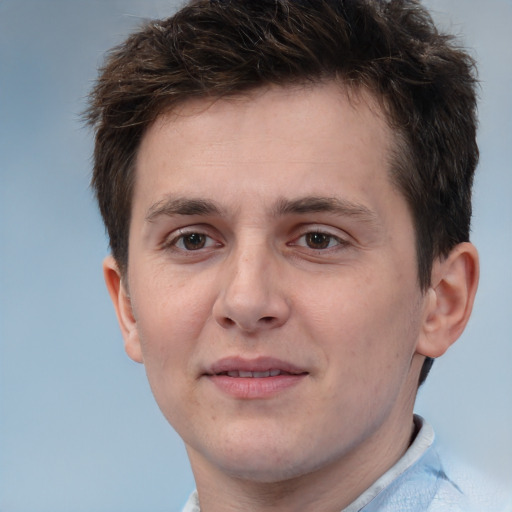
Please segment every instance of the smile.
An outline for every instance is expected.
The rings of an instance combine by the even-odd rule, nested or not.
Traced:
[[[209,376],[226,376],[234,378],[265,378],[283,376],[292,376],[309,373],[305,369],[286,361],[272,357],[260,357],[253,359],[248,359],[237,356],[232,357],[226,357],[219,360],[205,368],[205,374]]]
[[[310,373],[290,363],[272,358],[263,357],[251,360],[238,357],[221,359],[208,368],[204,376],[224,395],[243,400],[254,399],[269,399],[280,395],[300,384]]]
[[[292,375],[291,373],[287,372],[277,369],[273,369],[265,371],[251,371],[235,370],[223,372],[216,375],[227,375],[228,377],[239,378],[260,378],[275,377],[281,375]]]

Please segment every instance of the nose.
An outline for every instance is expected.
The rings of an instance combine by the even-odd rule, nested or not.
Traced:
[[[238,329],[246,333],[254,333],[282,326],[288,319],[290,315],[290,304],[284,293],[285,283],[279,268],[277,258],[269,248],[252,246],[246,249],[237,251],[225,261],[225,272],[222,272],[220,290],[213,307],[213,315],[217,323],[222,327],[228,329]]]

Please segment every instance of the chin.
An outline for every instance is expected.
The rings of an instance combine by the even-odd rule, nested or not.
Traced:
[[[321,457],[314,447],[303,442],[294,442],[293,437],[284,435],[272,437],[267,433],[263,435],[258,435],[254,431],[239,437],[231,436],[226,441],[222,450],[218,448],[223,444],[215,444],[216,449],[206,455],[209,460],[226,474],[238,479],[254,482],[265,483],[275,483],[293,479],[309,473],[322,466]],[[303,451],[305,446],[309,448],[307,452]]]
[[[223,469],[226,474],[238,479],[253,482],[265,484],[282,482],[294,479],[303,476],[311,471],[305,464],[299,461],[288,461],[284,462],[273,457],[269,457],[265,460],[255,461],[249,461],[248,459],[232,461],[227,461]]]

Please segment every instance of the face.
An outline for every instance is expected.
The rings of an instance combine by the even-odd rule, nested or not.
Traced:
[[[268,88],[240,98],[191,102],[174,114],[161,117],[146,133],[138,154],[131,226],[124,334],[129,356],[144,363],[154,395],[166,418],[185,440],[194,469],[210,467],[235,476],[263,481],[282,480],[345,462],[359,454],[372,456],[401,432],[409,432],[417,379],[422,357],[417,352],[426,300],[419,290],[413,224],[405,201],[389,180],[389,164],[393,136],[372,99],[363,95],[348,98],[339,85],[333,83],[306,88]]]

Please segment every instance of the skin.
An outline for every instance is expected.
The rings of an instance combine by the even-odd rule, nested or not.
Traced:
[[[471,244],[459,244],[445,260],[434,261],[432,285],[425,293],[419,289],[413,223],[406,202],[389,180],[389,156],[395,140],[377,104],[369,94],[346,94],[335,82],[307,87],[266,88],[238,98],[187,102],[179,111],[161,116],[145,135],[138,153],[127,277],[122,278],[112,257],[104,262],[105,279],[116,308],[128,355],[145,365],[151,387],[162,412],[185,441],[198,487],[202,511],[248,510],[341,510],[398,460],[409,445],[413,431],[412,414],[419,373],[425,356],[439,357],[461,333],[470,314],[478,277],[477,253]],[[286,369],[289,374],[258,379],[218,374],[227,367],[236,370],[237,364],[243,370]]]

